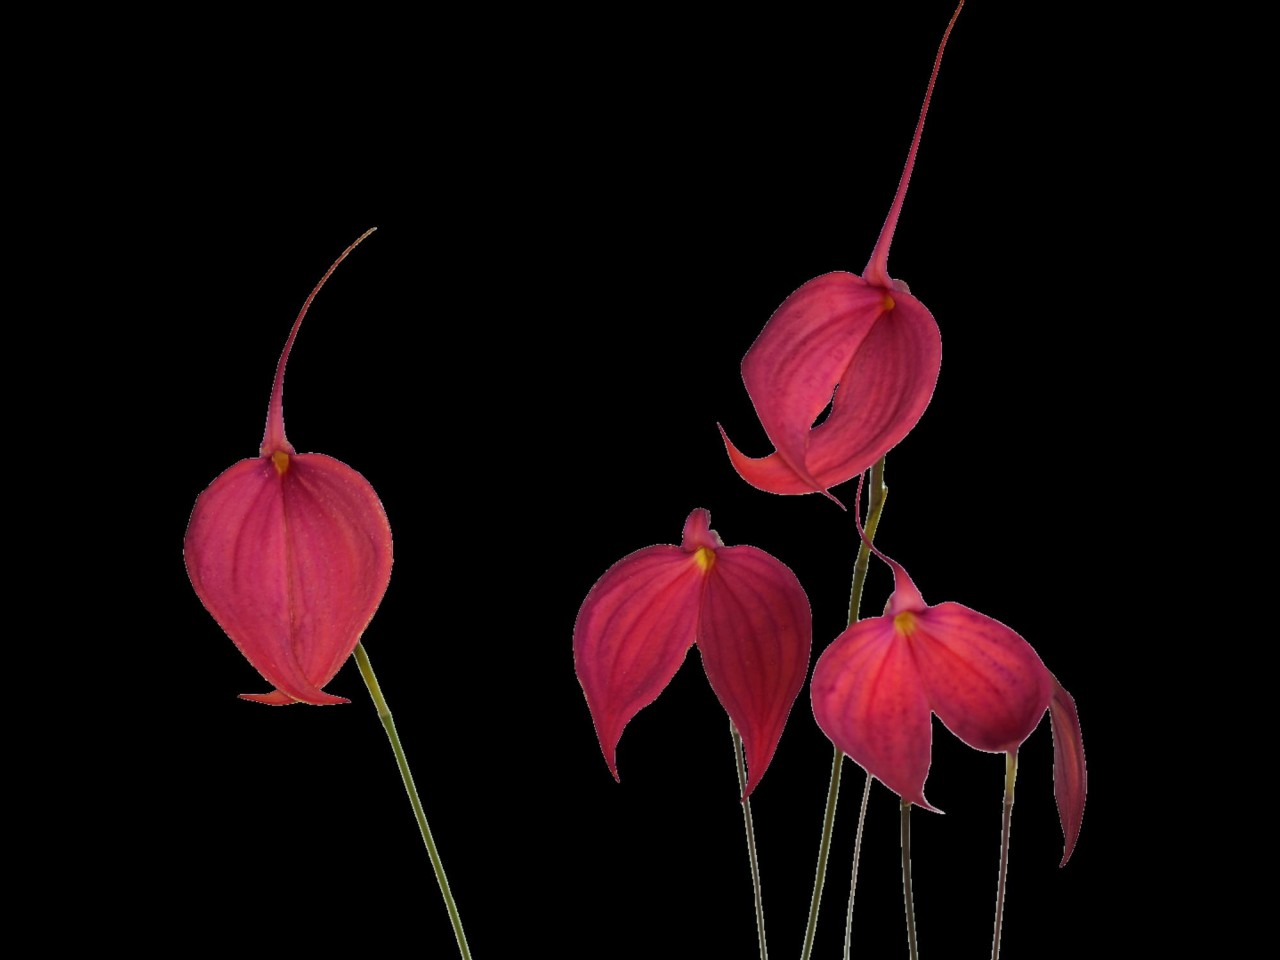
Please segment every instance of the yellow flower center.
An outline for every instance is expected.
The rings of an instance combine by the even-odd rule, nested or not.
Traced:
[[[283,475],[288,470],[290,463],[290,459],[288,454],[281,450],[277,450],[271,455],[271,459],[279,475]]]
[[[693,556],[701,571],[705,573],[711,569],[715,562],[715,554],[714,550],[705,546],[698,549]]]

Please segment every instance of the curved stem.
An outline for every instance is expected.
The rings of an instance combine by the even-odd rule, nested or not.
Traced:
[[[436,876],[463,960],[471,960],[471,956],[457,907],[452,896],[440,856],[437,850],[404,752],[391,713],[372,668],[368,655],[361,643],[357,643],[354,653],[361,675],[372,697],[379,717],[388,736],[423,839]]]
[[[999,956],[1007,871],[1012,808],[1014,800],[1014,787],[1017,769],[1017,751],[1006,753],[1006,774],[1001,847],[992,956],[993,960],[998,960]]]
[[[901,801],[901,838],[904,890],[904,900],[907,926],[910,960],[918,960],[918,954],[911,882],[910,851],[910,811],[912,804],[907,801]]]
[[[744,796],[742,802],[748,851],[753,887],[760,954],[761,960],[767,960],[767,947],[763,908],[762,891],[749,798]],[[742,739],[738,732],[731,722],[730,726],[734,747],[736,766],[741,791],[746,791],[746,773]]]
[[[872,468],[865,536],[860,545],[855,563],[851,589],[848,621],[850,625],[858,620],[861,599],[869,566],[871,547],[887,495],[887,487],[884,482],[885,457],[881,457]],[[843,754],[836,747],[824,819],[814,886],[801,960],[810,960],[813,947],[835,816]],[[865,793],[858,828],[859,845],[866,806]]]
[[[873,777],[866,775],[865,782],[858,820],[854,852],[849,902],[847,911],[844,956],[844,960],[850,960],[851,952],[851,937],[854,900],[866,812]]]
[[[868,512],[864,529],[866,538],[861,542],[854,569],[849,608],[848,622],[850,626],[859,619],[861,599],[869,566],[871,548],[882,513],[888,490],[884,480],[886,457],[881,457],[872,468],[868,496]]]

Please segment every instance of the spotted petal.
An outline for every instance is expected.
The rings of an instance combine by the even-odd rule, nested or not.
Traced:
[[[955,602],[948,602],[929,607],[912,615],[912,627],[908,634],[916,663],[932,709],[949,730],[972,748],[992,752],[1014,752],[1039,723],[1049,705],[1052,679],[1034,649],[1018,634],[1000,622]]]

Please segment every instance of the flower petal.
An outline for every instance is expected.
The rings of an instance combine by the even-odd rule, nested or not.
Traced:
[[[819,657],[810,686],[815,720],[834,745],[905,800],[934,811],[923,796],[923,788],[930,764],[931,726],[929,702],[907,643],[899,636],[891,618],[882,616],[859,621],[842,633]]]
[[[653,701],[672,679],[694,641],[703,582],[702,569],[694,555],[674,545],[657,545],[632,553],[611,567],[592,588],[582,604],[574,628],[574,666],[589,707],[604,757],[612,774],[617,780],[616,747],[626,723],[641,709]]]
[[[748,776],[743,797],[749,796],[764,774],[774,754],[790,710],[807,676],[812,640],[812,616],[807,596],[791,568],[762,550],[748,545],[719,548],[707,574],[698,624],[697,641],[709,682],[742,738],[746,755]]]
[[[809,432],[817,416],[826,408],[851,359],[885,308],[886,290],[868,285],[862,278],[847,272],[832,272],[809,281],[792,293],[776,310],[742,360],[742,377],[762,425],[784,461],[815,487],[819,484],[808,473],[805,456]]]
[[[1059,866],[1064,866],[1072,854],[1080,832],[1086,796],[1086,770],[1080,722],[1074,699],[1054,678],[1053,690],[1049,705],[1054,747],[1054,785],[1056,801],[1064,834],[1064,854]]]
[[[991,752],[1012,752],[1035,729],[1049,704],[1052,679],[1034,649],[1014,631],[998,621],[950,601],[910,614],[899,614],[899,619],[910,617],[910,627],[903,625],[932,709],[952,733],[973,748]]]
[[[241,461],[218,477],[195,503],[183,549],[189,576],[202,602],[253,665],[277,690],[271,694],[245,696],[258,702],[330,704],[348,701],[321,691],[351,653],[386,591],[392,560],[391,533],[384,510],[373,489],[359,473],[339,461],[317,454],[288,456],[283,472],[269,456]]]
[[[831,413],[810,435],[806,460],[809,470],[825,488],[847,481],[868,469],[911,431],[927,407],[938,380],[941,360],[941,336],[936,322],[925,306],[911,294],[896,290],[890,293],[895,307],[881,313],[853,356],[834,396]]]
[[[687,518],[682,533],[681,549],[687,553],[695,553],[701,548],[705,547],[713,551],[723,546],[723,542],[717,533],[710,529],[710,512],[704,508],[695,508]]]
[[[900,441],[918,421],[932,396],[940,368],[941,340],[937,325],[925,307],[907,292],[870,285],[853,274],[835,273],[814,279],[797,290],[777,310],[743,360],[743,378],[762,424],[778,452],[762,459],[745,457],[720,429],[734,467],[745,480],[760,489],[781,494],[820,492],[860,474]],[[812,423],[830,401],[832,411],[817,428]]]
[[[744,480],[754,487],[763,491],[783,495],[795,495],[815,492],[815,487],[801,476],[776,452],[762,458],[747,457],[731,442],[722,426],[718,425],[726,450],[735,469]]]

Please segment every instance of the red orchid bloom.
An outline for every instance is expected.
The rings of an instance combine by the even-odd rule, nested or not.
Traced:
[[[771,761],[793,702],[804,683],[811,649],[812,621],[808,599],[793,571],[772,556],[752,546],[726,547],[709,525],[710,513],[696,508],[685,522],[681,545],[656,545],[634,552],[611,567],[590,590],[580,609],[574,628],[574,666],[586,697],[606,763],[617,780],[616,747],[626,723],[665,689],[696,641],[708,679],[744,743],[749,775],[743,797],[750,795]]]
[[[307,297],[290,333],[277,366],[259,457],[240,461],[220,475],[196,500],[185,536],[184,557],[189,577],[202,603],[254,667],[276,689],[265,694],[242,694],[244,699],[280,706],[299,702],[319,705],[349,702],[322,690],[353,650],[387,590],[392,562],[392,536],[384,508],[369,482],[351,467],[323,454],[298,454],[285,437],[282,406],[284,372],[289,353],[311,302],[337,266],[373,230],[368,231],[342,253]]]
[[[876,551],[894,570],[895,586],[883,616],[856,621],[819,656],[810,689],[816,722],[837,747],[906,801],[933,810],[922,793],[931,758],[932,712],[965,744],[986,752],[1015,752],[1048,710],[1053,728],[1055,792],[1066,841],[1062,864],[1070,857],[1079,833],[1085,798],[1085,763],[1079,721],[1072,698],[1052,676],[1028,642],[1004,624],[955,602],[927,605],[904,568]]]
[[[838,502],[828,489],[860,474],[903,439],[919,420],[932,397],[941,364],[941,338],[935,319],[903,282],[889,278],[887,255],[915,161],[925,118],[945,46],[964,2],[960,2],[942,38],[906,162],[890,211],[862,276],[846,272],[832,272],[803,284],[778,307],[742,361],[743,382],[775,452],[763,458],[746,457],[719,428],[732,463],[744,480],[761,490],[781,494],[820,492]],[[813,423],[830,402],[831,410],[820,426]]]

